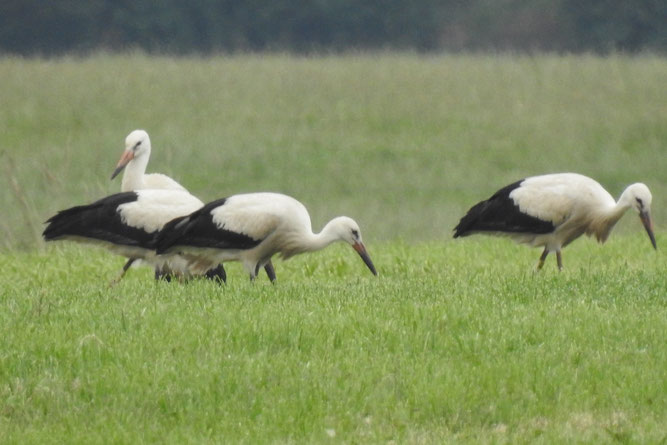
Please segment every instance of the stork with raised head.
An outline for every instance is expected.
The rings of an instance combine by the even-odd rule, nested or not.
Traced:
[[[171,190],[137,190],[137,191],[117,193],[101,199],[88,205],[78,206],[63,210],[48,219],[43,235],[46,241],[67,240],[99,245],[130,259],[116,281],[120,280],[134,260],[140,259],[152,265],[158,273],[172,273],[186,277],[191,275],[191,271],[186,261],[178,256],[158,256],[155,252],[155,235],[170,220],[193,212],[202,207],[203,203],[195,197],[185,191]],[[225,279],[224,269],[220,270],[214,264],[211,271],[202,271],[202,276],[208,273],[211,278]]]
[[[544,247],[537,266],[538,270],[542,268],[547,255],[552,252],[556,253],[558,268],[562,269],[561,249],[582,235],[595,236],[599,242],[604,243],[615,225],[629,208],[637,211],[653,246],[657,249],[650,209],[652,196],[647,186],[638,182],[627,187],[617,201],[596,181],[583,175],[572,173],[561,173],[529,177],[501,188],[488,199],[480,202],[471,208],[455,228],[454,238],[480,233],[509,236],[517,242]]]
[[[138,129],[131,132],[125,139],[125,149],[111,177],[113,180],[121,171],[125,170],[121,183],[121,192],[145,189],[154,189],[187,190],[173,179],[166,175],[157,173],[150,174],[146,174],[146,170],[149,160],[151,152],[151,142],[148,133],[143,130]]]
[[[145,174],[151,151],[151,142],[148,134],[145,130],[137,129],[128,134],[125,140],[125,149],[111,177],[112,181],[121,171],[125,170],[121,183],[121,192],[148,189],[158,189],[187,191],[184,187],[176,181],[166,175],[158,173]],[[206,275],[225,279],[226,275],[221,264],[210,271]],[[276,278],[273,266],[270,261],[264,267],[270,281],[275,282]],[[123,268],[125,272],[136,259],[130,258]],[[156,277],[160,275],[160,271],[156,271]]]
[[[147,132],[143,130],[137,129],[128,134],[125,140],[125,149],[114,171],[111,176],[112,181],[121,171],[125,170],[121,183],[121,192],[146,189],[156,189],[179,190],[183,191],[187,190],[177,182],[168,176],[159,173],[145,174],[151,151],[151,144],[149,136]],[[123,271],[120,276],[121,278],[128,269],[138,259],[130,257],[123,267]],[[156,268],[156,279],[162,276],[162,271]]]
[[[241,261],[252,279],[256,278],[259,269],[270,261],[272,256],[278,252],[284,260],[300,253],[319,250],[336,241],[347,242],[356,250],[372,273],[378,275],[362,241],[360,229],[356,222],[350,218],[342,216],[332,219],[317,235],[312,232],[310,216],[303,204],[291,197],[276,193],[252,193],[235,195],[209,203],[190,215],[178,218],[166,224],[157,237],[157,253],[178,253],[190,261],[194,270],[205,270],[216,264],[226,261]]]

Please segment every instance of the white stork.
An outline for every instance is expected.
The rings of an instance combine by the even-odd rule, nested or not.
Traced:
[[[178,253],[192,262],[194,270],[205,270],[223,261],[241,261],[253,280],[260,268],[269,262],[274,254],[278,253],[285,259],[300,253],[319,250],[336,241],[346,241],[356,250],[373,274],[377,273],[362,241],[360,229],[354,220],[343,216],[332,219],[317,235],[312,232],[310,216],[303,204],[291,197],[276,193],[252,193],[235,195],[209,203],[192,214],[170,221],[158,234],[156,247],[158,253]]]
[[[556,252],[558,268],[562,269],[561,249],[583,234],[596,237],[599,242],[605,242],[614,226],[630,207],[637,211],[653,246],[657,249],[650,212],[652,196],[647,186],[641,183],[632,184],[625,189],[617,202],[599,183],[588,177],[573,173],[563,173],[529,177],[509,185],[499,190],[488,199],[473,206],[455,228],[454,238],[480,233],[509,236],[517,242],[544,247],[537,266],[538,270],[542,268],[549,252]]]
[[[112,180],[122,171],[125,169],[121,184],[121,192],[145,189],[155,189],[186,190],[183,186],[168,176],[158,173],[146,174],[146,169],[151,153],[151,144],[149,136],[147,132],[143,130],[134,130],[125,138],[125,149],[111,177]]]
[[[158,189],[187,191],[182,185],[168,176],[161,173],[145,174],[151,151],[151,142],[148,134],[145,130],[137,129],[128,134],[125,140],[125,149],[111,177],[112,181],[125,168],[121,184],[121,192],[146,189]],[[273,265],[269,262],[264,267],[270,281],[274,282],[276,277]],[[215,270],[207,272],[207,276],[215,271],[224,281],[226,277],[223,266],[219,265]],[[137,258],[130,258],[123,268],[125,272]],[[156,271],[156,278],[160,275],[160,271]]]
[[[191,273],[186,261],[178,256],[158,256],[155,252],[155,235],[170,220],[193,212],[202,207],[201,201],[185,191],[171,190],[139,190],[114,194],[87,205],[73,207],[59,212],[47,220],[48,225],[43,233],[45,241],[68,240],[99,245],[130,259],[115,282],[121,279],[134,260],[140,259],[156,267],[156,279],[159,273],[165,274],[172,273],[189,277]],[[214,266],[211,271],[203,271],[211,278],[225,279],[224,272]]]

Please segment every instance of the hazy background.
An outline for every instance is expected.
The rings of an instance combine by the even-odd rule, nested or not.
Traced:
[[[469,0],[319,0],[315,1],[273,0],[238,1],[234,0],[90,0],[85,2],[77,0],[3,0],[0,4],[0,52],[28,55],[33,54],[47,55],[103,49],[111,50],[142,49],[147,51],[173,54],[275,50],[295,52],[338,51],[353,49],[412,49],[420,51],[477,51],[500,50],[577,52],[642,51],[647,50],[664,52],[667,47],[667,3],[663,0]]]

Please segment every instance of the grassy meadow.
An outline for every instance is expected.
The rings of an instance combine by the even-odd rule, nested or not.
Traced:
[[[136,54],[51,59],[0,58],[0,271],[0,443],[664,443],[667,438],[667,262],[664,229],[667,218],[667,59],[655,56],[563,56],[364,54],[305,58],[283,55],[243,55],[207,58],[150,57]],[[125,261],[105,251],[69,243],[42,243],[42,222],[58,210],[92,201],[119,190],[120,180],[109,181],[127,134],[136,127],[148,130],[154,148],[148,170],[170,174],[204,201],[246,191],[280,191],[296,197],[310,210],[315,230],[337,214],[356,218],[380,275],[375,279],[348,246],[336,245],[322,252],[275,263],[279,283],[271,286],[263,276],[251,284],[238,264],[229,264],[227,286],[200,281],[184,284],[155,282],[148,268],[133,268],[118,286],[108,286]],[[558,273],[552,256],[541,273],[533,272],[540,251],[488,236],[451,240],[452,227],[470,206],[506,184],[529,175],[572,170],[596,178],[616,197],[631,182],[644,181],[652,191],[658,251],[654,251],[635,214],[627,214],[604,246],[583,238],[563,250],[564,272]]]

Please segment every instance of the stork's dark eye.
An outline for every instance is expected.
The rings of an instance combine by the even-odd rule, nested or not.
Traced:
[[[142,141],[139,141],[135,144],[134,149],[135,150],[140,146]]]
[[[353,228],[352,233],[355,238],[358,238],[359,234],[360,233],[356,230],[354,229]]]
[[[640,198],[636,198],[636,200],[640,207],[643,207],[643,202]]]

